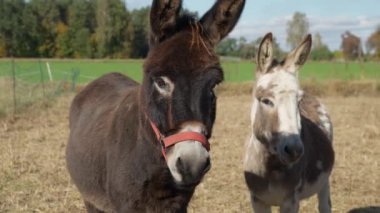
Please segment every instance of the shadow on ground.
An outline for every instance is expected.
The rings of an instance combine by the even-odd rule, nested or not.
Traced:
[[[370,206],[368,207],[363,207],[351,209],[351,210],[346,213],[380,213],[380,207],[378,206]]]

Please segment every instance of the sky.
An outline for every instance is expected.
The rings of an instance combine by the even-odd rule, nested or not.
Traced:
[[[380,0],[246,0],[246,4],[242,15],[238,24],[229,36],[236,38],[244,36],[249,42],[263,36],[268,32],[272,32],[283,49],[288,50],[289,46],[286,43],[286,24],[292,17],[295,12],[305,13],[308,19],[310,26],[309,30],[311,34],[320,33],[322,37],[322,42],[328,45],[331,50],[339,50],[341,42],[341,34],[348,30],[352,33],[360,37],[364,43],[380,24]],[[196,12],[201,16],[212,6],[215,0],[183,0],[183,7]],[[128,8],[133,9],[150,5],[152,0],[125,0]]]

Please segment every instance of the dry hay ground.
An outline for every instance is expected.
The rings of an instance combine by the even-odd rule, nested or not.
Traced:
[[[52,107],[46,109],[42,106],[38,106],[13,120],[0,120],[0,212],[83,212],[84,208],[78,192],[70,182],[65,166],[64,153],[68,132],[68,108],[73,95],[58,98]],[[335,127],[335,140],[336,162],[331,181],[333,212],[346,212],[353,208],[371,206],[380,206],[380,103],[379,98],[359,97],[355,98],[330,97],[322,99],[330,111]],[[212,140],[212,168],[203,181],[198,187],[189,208],[189,212],[251,212],[249,200],[242,173],[242,159],[244,146],[249,134],[249,113],[251,98],[249,94],[238,95],[220,95],[218,102],[218,110],[217,119]],[[316,199],[312,198],[301,203],[301,212],[316,212]]]

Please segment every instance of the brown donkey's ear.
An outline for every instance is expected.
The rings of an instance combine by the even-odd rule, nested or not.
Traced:
[[[150,15],[150,25],[151,29],[150,34],[150,45],[153,46],[159,43],[174,33],[176,26],[177,19],[179,15],[180,9],[181,11],[182,1],[180,0],[153,0]]]
[[[273,37],[272,33],[267,33],[262,40],[259,47],[256,57],[257,69],[257,73],[263,73],[267,72],[272,62],[273,58],[273,46],[272,41],[273,43]]]
[[[301,66],[305,63],[310,53],[312,44],[312,38],[310,34],[309,33],[306,37],[298,47],[288,54],[285,60],[284,67],[286,71],[291,72],[297,72]]]
[[[243,10],[245,4],[245,0],[217,0],[211,9],[201,18],[200,22],[210,42],[214,46],[221,40],[233,29],[237,22]]]

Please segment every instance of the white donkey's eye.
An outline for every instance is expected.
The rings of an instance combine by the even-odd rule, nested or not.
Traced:
[[[159,93],[164,96],[167,97],[171,96],[174,89],[174,84],[169,78],[164,76],[162,76],[154,78],[154,85]]]
[[[261,97],[260,102],[267,106],[272,107],[274,106],[273,102],[268,98],[262,98]]]

